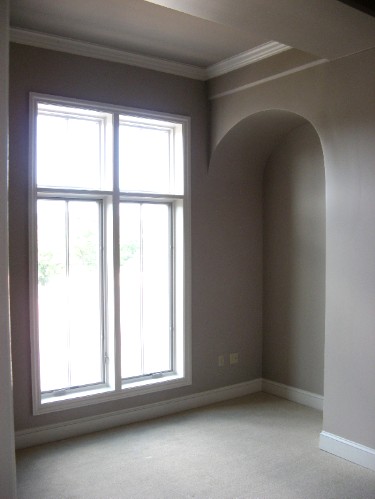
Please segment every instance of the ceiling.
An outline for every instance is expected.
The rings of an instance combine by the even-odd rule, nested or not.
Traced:
[[[10,0],[11,12],[11,26],[14,32],[36,32],[99,45],[103,47],[199,67],[206,68],[249,51],[273,41],[307,52],[319,58],[334,59],[375,47],[375,17],[337,0]]]

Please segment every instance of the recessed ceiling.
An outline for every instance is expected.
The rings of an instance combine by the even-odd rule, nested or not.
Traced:
[[[207,68],[219,62],[273,41],[304,51],[318,58],[331,59],[342,57],[375,47],[375,18],[351,7],[338,0],[54,0],[10,0],[11,12],[11,27],[99,45],[144,56],[149,56],[194,66],[198,68]]]
[[[237,29],[233,27],[202,19],[141,0],[62,0],[58,1],[44,0],[11,0],[11,26],[98,44],[143,55],[148,55],[202,67],[206,67],[269,41],[266,37]]]
[[[253,33],[326,59],[333,59],[342,57],[375,47],[375,18],[351,7],[338,0],[167,0],[147,0],[147,1],[201,18]]]

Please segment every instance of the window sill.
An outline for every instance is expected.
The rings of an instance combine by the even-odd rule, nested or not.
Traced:
[[[61,395],[57,395],[43,398],[34,405],[33,415],[37,415],[56,412],[64,410],[93,405],[100,403],[113,401],[135,396],[138,396],[161,391],[190,385],[191,381],[190,377],[184,377],[178,374],[172,374],[172,375],[123,384],[121,390],[116,390],[110,387],[105,387]]]

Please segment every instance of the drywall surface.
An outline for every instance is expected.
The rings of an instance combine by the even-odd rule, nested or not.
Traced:
[[[0,406],[0,499],[11,499],[16,497],[16,473],[14,443],[13,402],[12,393],[10,337],[8,281],[9,272],[8,267],[8,163],[8,56],[9,43],[8,39],[9,1],[1,1],[0,6],[0,127],[1,131],[0,142],[0,274]]]
[[[374,46],[375,33],[374,28],[374,19],[335,0],[317,0],[306,2],[299,0],[254,0],[250,2],[245,0],[236,0],[234,9],[234,0],[205,0],[204,2],[195,0],[150,0],[153,2],[198,17],[226,25],[232,26],[241,30],[266,35],[269,40],[276,40],[290,46],[327,58],[336,58],[355,53]]]
[[[236,87],[255,85],[260,81],[266,80],[282,73],[292,71],[298,68],[317,63],[317,58],[308,53],[294,49],[290,49],[276,55],[261,60],[230,72],[218,77],[211,78],[209,82],[209,98],[222,95]]]
[[[263,185],[263,349],[262,376],[267,379],[323,395],[325,308],[325,179],[323,155],[318,135],[310,123],[293,129],[273,151],[264,170]]]
[[[10,269],[13,365],[15,393],[14,401],[16,430],[20,430],[138,406],[200,392],[255,379],[261,375],[261,349],[260,310],[257,302],[251,309],[248,297],[253,290],[252,271],[254,265],[248,257],[259,242],[253,241],[246,227],[249,223],[248,214],[252,207],[252,199],[239,197],[236,190],[242,183],[242,178],[229,178],[227,172],[216,172],[213,177],[208,174],[207,126],[208,120],[208,108],[205,83],[143,69],[14,44],[11,44],[10,63]],[[32,416],[28,273],[28,191],[29,95],[30,91],[191,116],[192,268],[192,354],[193,384],[188,387],[89,406],[83,408],[38,416]],[[224,354],[228,357],[230,352],[240,352],[239,364],[218,368],[218,355]],[[226,190],[232,181],[233,190]]]
[[[374,221],[375,217],[375,171],[374,167],[375,149],[375,50],[365,52],[322,65],[212,101],[211,126],[213,148],[239,122],[252,114],[269,109],[284,109],[301,115],[314,125],[321,140],[326,172],[326,297],[324,403],[324,430],[375,449],[375,398],[374,394],[375,372],[375,267],[374,263],[375,247]]]

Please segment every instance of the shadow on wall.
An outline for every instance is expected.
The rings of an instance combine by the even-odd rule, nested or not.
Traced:
[[[291,112],[279,110],[270,110],[251,115],[234,126],[219,143],[212,155],[208,174],[214,179],[220,177],[226,186],[226,196],[231,196],[234,204],[237,196],[249,196],[251,200],[247,216],[249,223],[242,224],[242,230],[247,232],[247,239],[257,241],[248,257],[254,263],[247,276],[253,283],[249,300],[249,307],[259,306],[260,321],[250,325],[250,329],[256,328],[262,339],[261,357],[262,377],[273,381],[323,395],[324,361],[325,283],[325,177],[323,153],[319,137],[313,126],[304,118]],[[240,248],[232,247],[233,257],[242,252]],[[237,186],[237,192],[233,191],[232,187]]]

